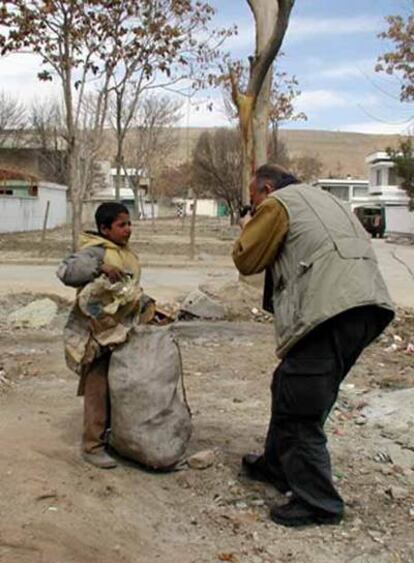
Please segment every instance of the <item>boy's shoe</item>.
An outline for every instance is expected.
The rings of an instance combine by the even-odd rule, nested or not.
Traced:
[[[96,453],[83,452],[82,456],[85,461],[99,468],[105,469],[109,469],[117,467],[117,463],[114,458],[107,454],[105,450],[102,449],[97,451]]]
[[[274,505],[271,510],[270,514],[271,518],[275,523],[290,527],[296,527],[314,525],[330,525],[339,524],[343,517],[343,514],[334,514],[315,509],[294,498],[286,504],[281,506]]]
[[[242,461],[242,468],[246,476],[250,479],[272,484],[277,490],[283,494],[290,490],[288,483],[284,477],[278,473],[266,463],[263,455],[254,454],[250,453],[243,456]]]

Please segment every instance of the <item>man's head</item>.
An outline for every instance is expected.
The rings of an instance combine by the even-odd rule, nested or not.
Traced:
[[[97,229],[100,235],[114,243],[123,246],[127,244],[131,234],[131,223],[128,209],[123,205],[117,202],[104,202],[96,209],[95,218]]]
[[[266,164],[257,169],[250,185],[250,190],[251,204],[254,211],[273,191],[274,191],[295,183],[300,182],[294,176],[281,166]]]

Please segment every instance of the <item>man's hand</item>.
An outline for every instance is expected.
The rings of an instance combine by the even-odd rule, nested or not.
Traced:
[[[109,279],[111,283],[115,283],[122,280],[125,276],[125,273],[121,270],[115,267],[110,266],[104,263],[101,267],[101,272],[105,274]]]
[[[240,218],[239,224],[242,229],[243,229],[252,218],[252,215],[249,213],[244,216],[245,217]]]

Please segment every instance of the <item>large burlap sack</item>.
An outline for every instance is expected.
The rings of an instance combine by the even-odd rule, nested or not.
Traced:
[[[110,444],[122,455],[154,469],[163,469],[172,468],[183,456],[192,431],[191,416],[184,391],[181,357],[178,345],[174,338],[170,327],[162,327],[142,325],[133,329],[127,342],[115,350],[112,354],[109,371],[109,381],[111,401],[111,429]]]

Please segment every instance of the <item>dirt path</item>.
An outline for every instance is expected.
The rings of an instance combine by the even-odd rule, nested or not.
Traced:
[[[237,273],[229,264],[218,270],[217,266],[211,266],[205,265],[181,267],[144,267],[142,274],[142,285],[148,293],[158,300],[175,299],[180,296],[185,295],[200,285],[209,281],[228,281],[237,279]],[[0,264],[0,295],[9,295],[15,293],[29,292],[34,293],[50,293],[71,299],[75,296],[75,291],[71,288],[65,287],[56,277],[56,265],[18,264]]]
[[[337,562],[368,563],[407,563],[414,560],[413,522],[409,512],[413,504],[412,473],[376,462],[375,455],[385,447],[379,432],[357,424],[359,405],[370,388],[367,376],[379,351],[373,350],[357,367],[346,383],[356,387],[351,395],[343,395],[329,425],[336,480],[348,503],[346,520],[338,527],[291,530],[273,525],[268,518],[269,506],[284,499],[270,487],[252,483],[239,476],[239,461],[243,452],[261,449],[268,416],[268,389],[273,361],[271,325],[252,323],[203,323],[185,327],[181,337],[189,399],[193,410],[194,431],[189,452],[210,448],[217,450],[217,463],[204,471],[187,470],[168,474],[152,474],[124,461],[113,471],[102,471],[86,465],[80,460],[81,402],[75,395],[76,378],[64,367],[60,337],[46,331],[8,333],[0,337],[0,351],[6,373],[13,384],[0,394],[0,430],[2,438],[0,453],[1,494],[0,499],[0,561],[7,563],[188,563],[230,561],[238,563]],[[391,486],[397,486],[407,491],[405,498],[393,501],[385,491]]]

